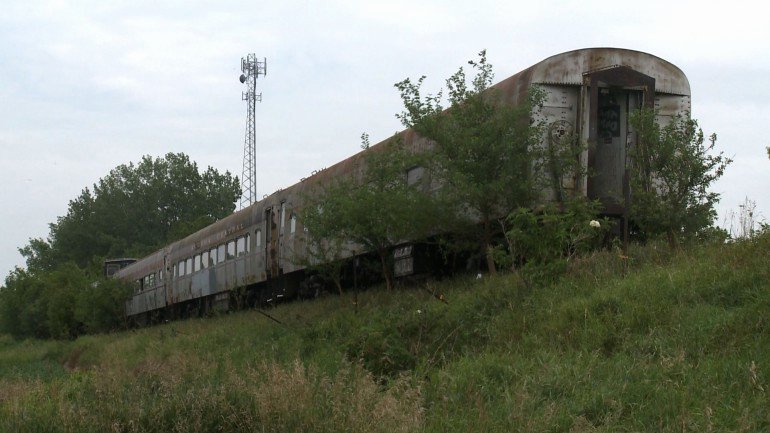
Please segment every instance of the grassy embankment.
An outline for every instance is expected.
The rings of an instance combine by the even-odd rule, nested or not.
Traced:
[[[360,294],[357,312],[351,294],[279,306],[269,312],[281,325],[252,310],[205,320],[190,320],[117,334],[82,337],[76,341],[18,342],[0,336],[0,431],[328,431],[495,431],[552,432],[609,431],[769,431],[770,423],[770,236],[729,245],[700,246],[674,253],[659,247],[634,248],[625,278],[617,254],[606,252],[582,258],[559,283],[529,291],[512,275],[476,280],[461,278],[433,285],[449,302],[441,303],[420,287],[389,292],[376,288]]]

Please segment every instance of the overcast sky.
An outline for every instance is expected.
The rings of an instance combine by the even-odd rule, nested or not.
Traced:
[[[10,1],[4,1],[0,15],[0,204],[0,275],[24,263],[17,250],[33,237],[47,237],[49,223],[66,213],[68,202],[119,164],[173,152],[185,152],[198,164],[241,175],[246,108],[241,98],[240,59],[249,52],[268,59],[268,74],[257,81],[264,100],[257,108],[258,188],[260,197],[357,152],[363,131],[376,143],[402,128],[395,116],[402,106],[393,84],[407,77],[429,76],[425,87],[435,92],[452,72],[485,48],[499,81],[554,54],[580,48],[603,46],[627,48],[651,53],[678,65],[690,79],[693,113],[706,133],[717,132],[719,147],[735,160],[715,189],[722,194],[721,217],[750,197],[764,216],[770,216],[770,162],[766,155],[770,117],[770,15],[762,4],[663,1],[416,1],[207,1]]]

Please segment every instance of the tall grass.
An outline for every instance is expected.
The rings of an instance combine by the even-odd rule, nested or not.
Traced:
[[[378,289],[279,306],[268,311],[281,325],[256,312],[242,312],[204,320],[188,320],[117,334],[84,337],[72,342],[15,341],[0,337],[0,431],[519,431],[523,432],[682,431],[770,431],[770,236],[765,235],[732,244],[698,245],[678,251],[655,245],[634,246],[627,260],[607,251],[579,258],[560,281],[544,287],[526,288],[515,274],[478,280],[462,277],[424,287],[403,288],[394,293]]]

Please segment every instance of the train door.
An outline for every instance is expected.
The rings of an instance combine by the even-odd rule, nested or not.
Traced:
[[[276,213],[273,207],[270,207],[265,210],[265,236],[266,236],[264,245],[265,249],[264,253],[266,260],[266,278],[269,279],[277,277],[279,273],[278,254],[278,242],[279,238],[278,233],[278,227],[275,221]]]
[[[602,88],[599,92],[597,111],[597,137],[594,149],[593,168],[594,174],[592,196],[608,203],[619,204],[623,202],[624,185],[623,181],[627,164],[629,149],[636,145],[636,136],[629,121],[629,115],[640,108],[641,95],[638,91],[613,88]]]
[[[590,199],[601,200],[606,214],[619,216],[625,214],[630,204],[630,191],[628,175],[628,152],[636,143],[636,135],[628,122],[629,114],[643,106],[652,107],[654,103],[655,79],[627,67],[617,67],[603,70],[586,75],[584,96],[588,97],[588,108],[585,113],[584,124],[588,123],[588,167],[590,176],[587,180],[587,194]]]

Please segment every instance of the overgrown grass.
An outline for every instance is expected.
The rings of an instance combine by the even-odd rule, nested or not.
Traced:
[[[728,245],[697,245],[678,252],[654,245],[633,248],[626,263],[613,252],[596,253],[573,262],[568,275],[551,285],[527,288],[515,274],[478,280],[463,277],[428,286],[447,301],[443,303],[421,286],[391,291],[379,289],[353,294],[288,304],[266,311],[282,325],[256,312],[242,312],[209,319],[178,322],[123,333],[83,337],[74,341],[17,341],[0,337],[0,431],[467,431],[576,432],[657,431],[769,431],[770,422],[770,236],[766,236]]]

